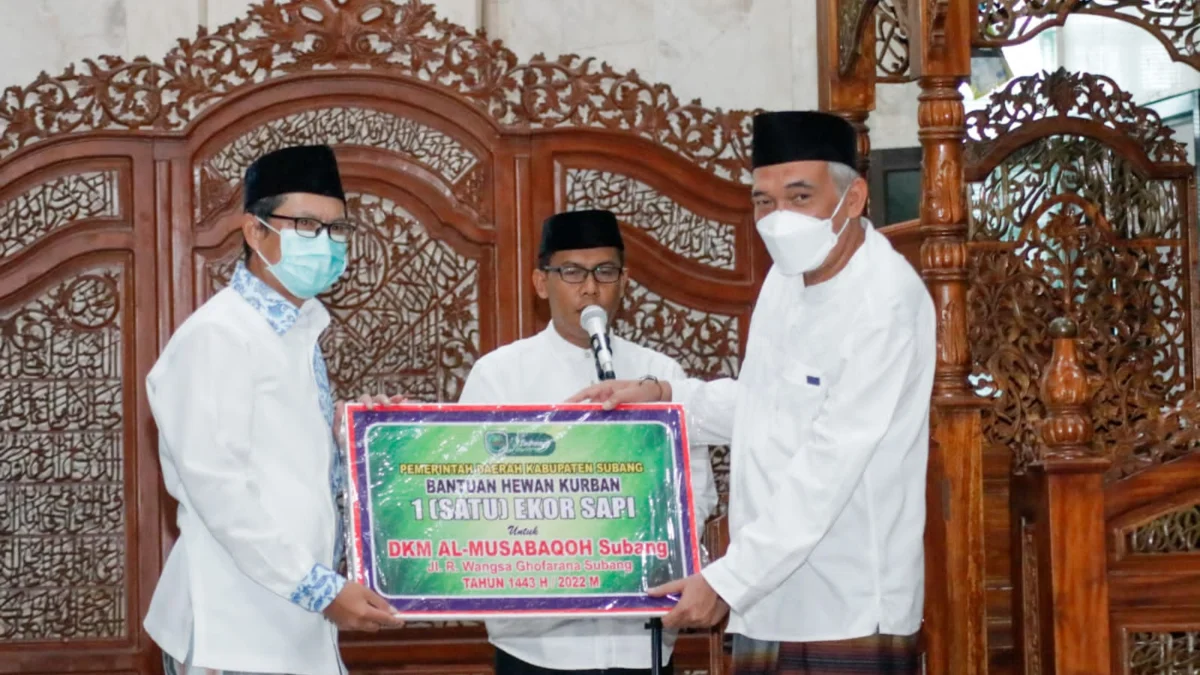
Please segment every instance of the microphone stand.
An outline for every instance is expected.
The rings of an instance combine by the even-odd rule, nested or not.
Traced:
[[[660,675],[661,671],[662,638],[663,624],[661,618],[657,617],[652,617],[645,626],[651,630],[651,652],[652,656],[651,675]]]
[[[643,626],[651,631],[651,675],[661,675],[662,635],[664,629],[661,617],[653,617]],[[615,379],[615,374],[601,367],[597,357],[597,370],[599,379],[603,381]]]

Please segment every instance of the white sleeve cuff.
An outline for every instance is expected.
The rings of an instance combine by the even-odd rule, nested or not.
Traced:
[[[728,565],[727,558],[722,557],[702,570],[701,574],[713,589],[730,607],[735,612],[744,613],[747,608],[760,598],[751,593],[752,589],[733,574]]]

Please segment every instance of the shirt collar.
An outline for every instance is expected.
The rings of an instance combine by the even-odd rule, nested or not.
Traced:
[[[248,270],[244,263],[239,260],[229,285],[269,323],[273,330],[280,336],[286,333],[296,324],[301,310]]]

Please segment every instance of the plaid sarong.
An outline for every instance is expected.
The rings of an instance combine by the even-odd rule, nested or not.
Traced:
[[[919,675],[921,671],[921,657],[918,636],[875,635],[847,640],[818,642],[773,642],[757,640],[734,634],[732,675],[834,675],[857,674],[880,675]]]

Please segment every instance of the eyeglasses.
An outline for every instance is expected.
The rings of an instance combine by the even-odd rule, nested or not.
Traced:
[[[585,282],[589,276],[593,276],[598,284],[611,284],[617,282],[623,274],[623,268],[617,265],[609,264],[602,264],[591,269],[573,265],[554,267],[542,267],[543,271],[557,273],[563,281],[572,284],[580,284]]]
[[[272,213],[267,217],[290,221],[298,235],[307,238],[316,238],[322,230],[328,231],[331,241],[345,243],[358,227],[353,221],[342,219],[326,223],[315,218],[303,217],[295,217]]]

